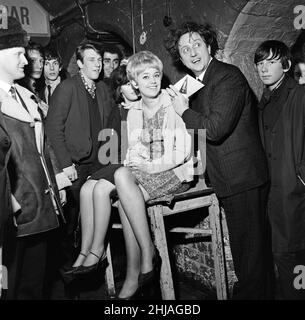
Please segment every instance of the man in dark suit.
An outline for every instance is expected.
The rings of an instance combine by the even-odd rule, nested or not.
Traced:
[[[50,104],[51,97],[56,88],[60,83],[62,81],[66,79],[66,77],[62,69],[62,60],[59,54],[50,48],[46,48],[44,51],[44,65],[43,72],[44,84],[39,92],[39,96],[45,103]]]
[[[66,246],[66,267],[70,266],[75,258],[75,231],[78,223],[79,203],[79,194],[82,184],[86,181],[87,177],[99,168],[100,164],[98,161],[98,134],[106,125],[112,106],[112,99],[106,85],[101,81],[97,81],[102,67],[102,58],[98,49],[92,44],[87,43],[79,46],[76,50],[76,58],[78,66],[80,70],[78,74],[71,78],[67,79],[59,84],[53,93],[46,122],[46,131],[53,145],[61,167],[73,184],[67,191],[67,204],[65,211],[67,222],[67,229],[65,232],[66,240],[64,241]]]
[[[172,86],[168,89],[177,113],[181,115],[188,129],[205,129],[207,140],[206,154],[207,160],[207,172],[212,186],[225,210],[235,271],[238,281],[234,286],[233,299],[264,299],[264,261],[263,257],[265,208],[268,189],[268,176],[267,165],[258,130],[257,117],[252,94],[246,79],[237,67],[219,61],[213,56],[218,48],[215,31],[207,24],[202,25],[192,22],[184,22],[180,28],[172,32],[168,42],[168,49],[176,61],[181,61],[199,80],[203,82],[204,86],[192,100],[190,110],[187,100]]]

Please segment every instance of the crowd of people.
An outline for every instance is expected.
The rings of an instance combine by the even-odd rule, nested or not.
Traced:
[[[215,59],[218,48],[216,31],[207,23],[184,22],[167,36],[165,44],[175,63],[181,64],[205,86],[188,99],[172,85],[162,89],[163,62],[151,51],[142,51],[132,54],[124,63],[118,46],[109,46],[102,51],[95,45],[88,42],[78,45],[75,54],[79,72],[71,78],[64,70],[60,55],[55,51],[27,41],[27,35],[17,20],[9,17],[7,29],[0,29],[0,233],[2,252],[2,264],[8,268],[8,289],[1,292],[5,299],[42,299],[48,297],[54,274],[59,269],[64,280],[68,282],[107,268],[106,239],[113,207],[117,207],[123,230],[126,252],[126,277],[116,300],[152,299],[156,293],[162,260],[151,238],[146,211],[146,201],[189,190],[194,177],[191,130],[206,129],[206,173],[225,213],[228,227],[230,244],[237,281],[234,285],[232,299],[274,299],[276,277],[283,299],[305,299],[305,292],[294,287],[294,267],[305,264],[305,188],[304,129],[305,91],[303,86],[302,63],[294,64],[294,79],[289,75],[293,59],[285,43],[275,40],[264,41],[256,50],[253,61],[264,87],[262,98],[258,103],[244,75],[237,67]],[[111,194],[115,189],[118,195],[115,204]]]

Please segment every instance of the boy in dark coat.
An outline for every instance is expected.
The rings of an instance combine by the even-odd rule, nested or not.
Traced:
[[[260,132],[268,162],[271,179],[271,185],[268,203],[268,215],[270,220],[272,232],[272,247],[274,260],[278,270],[281,290],[284,299],[305,299],[305,290],[298,287],[296,266],[305,264],[305,143],[304,135],[305,117],[305,88],[296,83],[288,74],[291,64],[291,57],[288,47],[280,41],[269,40],[261,44],[256,50],[254,60],[259,76],[265,87],[264,92],[259,104],[259,120]]]

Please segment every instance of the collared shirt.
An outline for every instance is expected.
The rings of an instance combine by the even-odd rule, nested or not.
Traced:
[[[196,76],[196,80],[200,81],[201,82],[202,82],[207,69],[209,65],[213,58],[214,57],[211,57],[206,68],[205,69],[197,78]]]
[[[45,81],[45,85],[46,85],[44,92],[44,95],[46,99],[47,102],[48,100],[48,94],[49,96],[48,86],[52,87],[51,88],[51,97],[53,93],[57,86],[60,84],[61,80],[60,75],[55,81],[49,82]]]
[[[83,83],[86,89],[94,100],[95,96],[96,86],[94,82],[93,82],[91,86],[88,83],[85,77],[81,71],[80,70],[80,75]]]
[[[2,89],[11,96],[10,89],[13,85],[14,87],[14,83],[11,85],[1,80],[0,81],[0,88]],[[17,94],[17,100],[19,103],[20,104],[21,104],[20,97],[19,99],[19,94]]]

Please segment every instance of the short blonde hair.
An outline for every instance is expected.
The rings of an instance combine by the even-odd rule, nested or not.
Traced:
[[[137,78],[139,74],[149,67],[156,68],[162,75],[163,71],[163,64],[162,62],[156,55],[149,51],[141,51],[139,52],[134,54],[130,57],[129,57],[126,69],[127,73],[127,76],[130,81],[132,80],[137,81]]]

